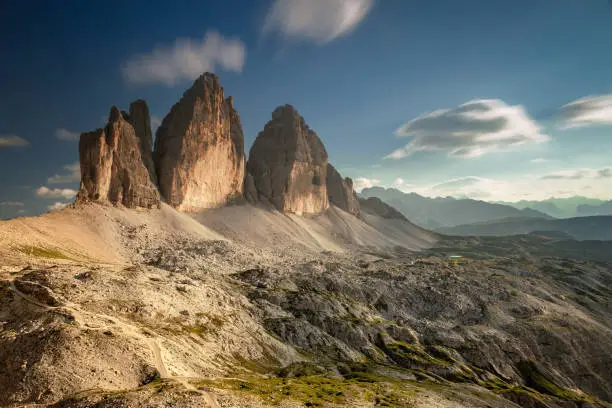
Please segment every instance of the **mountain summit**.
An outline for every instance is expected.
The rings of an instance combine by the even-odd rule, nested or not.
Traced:
[[[149,208],[159,206],[160,198],[146,165],[151,153],[140,150],[144,143],[140,140],[126,113],[113,106],[110,112],[108,122],[105,128],[82,134],[80,138],[79,149],[81,172],[81,184],[77,201],[105,201],[130,207],[144,207]]]
[[[249,191],[249,196],[263,202],[270,203],[280,211],[301,214],[307,213],[312,214],[321,213],[329,207],[329,202],[326,185],[328,157],[325,147],[315,132],[309,128],[304,119],[292,105],[285,105],[277,107],[272,114],[272,118],[258,135],[250,151],[247,166],[247,171],[253,181],[254,191]]]
[[[131,207],[148,207],[159,205],[160,198],[179,211],[196,212],[246,200],[252,204],[270,206],[284,213],[305,214],[320,214],[330,209],[330,203],[355,216],[359,216],[359,204],[350,179],[345,179],[329,164],[327,152],[321,140],[292,105],[282,105],[275,109],[270,120],[256,138],[245,166],[244,139],[240,118],[233,105],[232,97],[226,98],[218,77],[210,73],[205,73],[195,80],[192,86],[172,108],[158,129],[153,153],[149,109],[144,99],[131,103],[129,115],[113,107],[107,127],[81,136],[80,161],[83,181],[79,195],[79,201],[106,201]]]
[[[240,119],[233,106],[232,97],[225,98],[218,76],[206,72],[196,80],[191,88],[186,91],[180,101],[173,106],[157,131],[154,156],[160,191],[167,203],[180,210],[193,211],[222,206],[241,196],[244,173],[244,139]]]

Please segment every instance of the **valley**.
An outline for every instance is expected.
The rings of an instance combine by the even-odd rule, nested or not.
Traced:
[[[611,242],[587,257],[569,254],[573,241],[543,236],[465,238],[421,235],[411,250],[372,232],[390,220],[405,242],[419,230],[405,222],[370,214],[361,221],[337,208],[319,216],[300,218],[242,205],[203,213],[206,217],[181,214],[164,205],[159,210],[132,210],[89,204],[30,219],[2,223],[0,249],[4,261],[2,267],[0,357],[6,363],[0,371],[3,405],[28,407],[27,402],[56,407],[179,406],[253,407],[278,406],[513,407],[610,406],[610,326]],[[76,226],[91,218],[104,219],[75,240],[52,241],[55,228]],[[449,254],[462,254],[467,262],[452,265]],[[122,249],[103,253],[98,243]],[[38,231],[24,235],[16,231]]]

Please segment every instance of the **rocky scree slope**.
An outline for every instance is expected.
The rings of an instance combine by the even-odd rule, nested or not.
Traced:
[[[386,248],[335,253],[302,246],[294,249],[227,240],[211,231],[200,232],[190,223],[180,224],[179,216],[189,218],[164,205],[161,210],[139,211],[101,206],[91,209],[106,213],[112,227],[106,238],[123,248],[124,262],[111,264],[63,259],[57,251],[21,264],[0,267],[0,362],[0,405],[32,402],[64,407],[166,406],[170,402],[188,407],[207,406],[240,407],[286,406],[505,407],[607,407],[612,397],[611,360],[611,263],[528,256],[536,246],[549,247],[549,242],[535,237],[509,251],[474,258],[464,265],[449,265],[444,258],[451,248],[433,248],[423,254]],[[160,225],[150,222],[153,216],[175,217]],[[471,242],[453,243],[470,252]],[[59,215],[85,210],[81,208],[63,210]],[[214,211],[237,211],[240,207],[228,207]],[[288,216],[256,209],[279,218]]]
[[[255,269],[235,274],[236,278],[251,285],[249,298],[264,311],[263,325],[278,337],[310,355],[335,364],[342,371],[375,369],[377,364],[398,369],[409,379],[474,384],[495,391],[521,406],[533,407],[610,406],[605,401],[612,401],[612,358],[608,350],[612,347],[611,310],[605,299],[609,298],[610,266],[584,261],[547,259],[518,262],[489,259],[475,262],[463,267],[453,267],[436,257],[415,259],[360,260],[355,264],[326,260],[318,260],[287,269]]]

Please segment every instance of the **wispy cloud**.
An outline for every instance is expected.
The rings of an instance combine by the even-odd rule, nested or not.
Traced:
[[[579,169],[563,170],[541,176],[540,179],[545,180],[574,180],[591,179],[612,178],[612,167],[608,167],[600,169],[591,169],[587,168]]]
[[[47,182],[51,184],[65,184],[80,181],[81,176],[80,171],[80,166],[79,162],[75,162],[75,163],[63,166],[63,168],[69,172],[65,174],[56,174],[48,178]]]
[[[530,159],[530,163],[535,164],[540,164],[549,163],[553,161],[554,160],[538,157],[540,158],[535,158],[531,160]]]
[[[366,16],[372,8],[374,1],[370,0],[276,0],[271,7],[265,19],[263,33],[277,33],[289,39],[310,41],[321,44],[329,42],[352,31]]]
[[[601,124],[612,124],[612,94],[605,94],[607,95],[591,96],[584,97],[563,106],[561,112],[562,128],[571,128]]]
[[[381,181],[377,179],[371,179],[363,177],[359,177],[354,180],[354,187],[355,191],[360,192],[362,189],[367,188],[373,187],[377,185],[380,185]]]
[[[406,157],[415,152],[424,151],[434,152],[439,151],[445,151],[450,156],[466,158],[474,158],[493,152],[508,151],[528,143],[539,143],[548,141],[549,137],[541,133],[540,125],[530,117],[521,105],[510,106],[500,100],[474,100],[451,109],[438,110],[418,117],[405,124],[395,131],[398,137],[412,137],[410,143],[394,151],[385,158],[400,159]]]
[[[215,31],[208,31],[202,39],[196,40],[185,38],[177,39],[173,46],[159,45],[150,52],[133,56],[123,65],[122,69],[125,80],[132,84],[160,83],[170,86],[184,79],[193,80],[203,73],[208,71],[212,72],[218,69],[237,72],[241,72],[246,61],[246,45],[237,38],[225,38]]]
[[[35,196],[43,198],[62,198],[69,199],[75,197],[78,191],[71,189],[58,189],[60,188],[51,189],[45,186],[40,186],[35,192]]]
[[[30,143],[24,139],[18,136],[14,135],[0,135],[0,148],[17,147],[24,147],[29,145]]]
[[[80,136],[80,133],[68,130],[64,128],[60,128],[56,129],[55,134],[56,138],[63,141],[78,141]]]
[[[6,201],[4,202],[0,202],[0,206],[11,207],[23,207],[24,205],[24,203],[23,202],[13,201]]]
[[[486,178],[473,176],[468,176],[464,177],[456,178],[439,183],[435,184],[430,187],[431,190],[440,191],[451,191],[468,187],[482,183],[485,183],[491,180]]]
[[[66,208],[69,204],[70,203],[55,202],[55,203],[48,206],[47,205],[47,210],[51,212],[60,210]]]
[[[451,196],[457,198],[468,198],[484,200],[507,200],[509,196],[520,199],[526,197],[518,194],[517,191],[521,191],[521,194],[529,194],[530,191],[514,190],[515,187],[519,185],[523,187],[522,181],[518,180],[513,181],[509,181],[473,176],[467,176],[447,180],[427,186],[422,186],[414,189],[413,191],[424,196],[433,197],[446,197]]]

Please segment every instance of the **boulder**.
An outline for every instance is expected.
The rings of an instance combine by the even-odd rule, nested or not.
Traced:
[[[232,97],[224,99],[224,92],[216,75],[205,73],[196,80],[191,88],[186,91],[180,101],[173,106],[158,129],[155,143],[154,160],[160,191],[167,203],[182,211],[195,211],[222,206],[242,197],[245,164],[244,139],[240,119],[234,108]]]
[[[279,211],[300,214],[315,214],[325,211],[329,206],[326,184],[328,157],[325,147],[315,132],[311,130],[293,106],[284,104],[273,111],[272,118],[258,135],[249,153],[249,159],[247,163],[247,172],[253,179],[255,191],[249,192],[252,201],[268,203],[276,207]]]
[[[355,192],[353,189],[353,183],[352,179],[348,178],[343,179],[337,170],[330,164],[327,165],[327,177],[326,182],[328,195],[330,203],[341,209],[354,215],[359,217],[360,208],[359,201]]]
[[[160,201],[159,193],[153,183],[142,156],[140,142],[133,127],[127,120],[127,114],[120,112],[118,108],[112,106],[108,123],[105,128],[81,134],[79,144],[81,175],[81,185],[77,198],[78,202],[93,201],[110,202],[114,204],[121,204],[127,207],[142,207],[146,208],[159,207]]]
[[[157,185],[157,179],[152,155],[153,147],[153,141],[149,109],[146,101],[140,99],[135,101],[130,104],[129,116],[129,120],[133,127],[140,144],[141,155],[144,163],[150,175],[151,181],[154,185]]]

